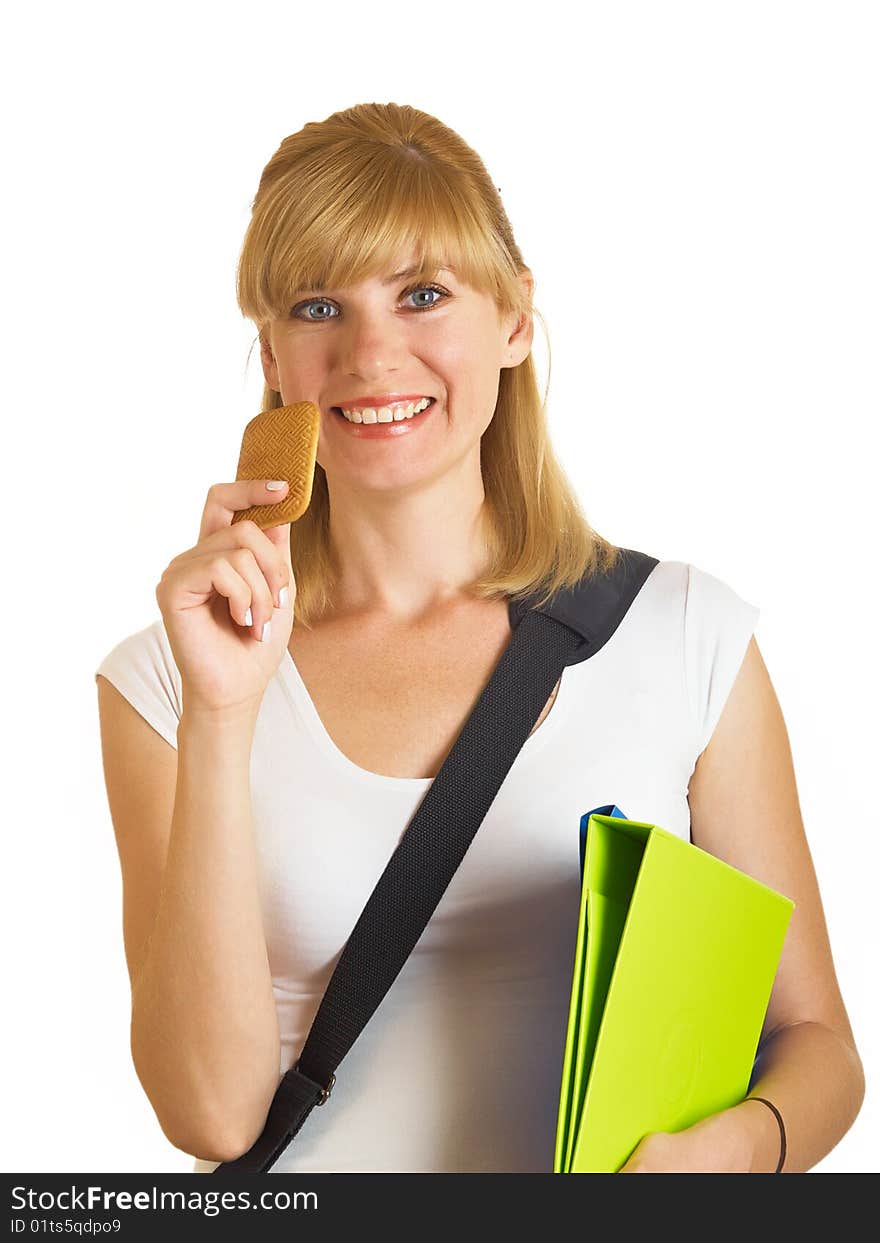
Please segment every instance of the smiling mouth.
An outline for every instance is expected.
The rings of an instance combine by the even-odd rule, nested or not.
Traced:
[[[339,407],[331,407],[333,412],[350,424],[361,425],[385,424],[409,421],[415,419],[432,408],[435,403],[433,396],[423,408],[420,402],[410,403],[406,405],[386,407],[358,412],[357,417],[347,417]]]

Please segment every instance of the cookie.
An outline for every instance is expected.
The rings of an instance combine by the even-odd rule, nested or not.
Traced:
[[[312,402],[302,401],[260,413],[246,425],[242,441],[236,479],[285,479],[289,489],[280,501],[236,511],[231,522],[253,520],[261,529],[296,521],[307,509],[311,498],[321,417],[320,408]]]

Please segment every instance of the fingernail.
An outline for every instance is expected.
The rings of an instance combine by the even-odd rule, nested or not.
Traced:
[[[245,617],[245,625],[249,626],[253,625],[251,608],[249,607],[246,612]]]
[[[288,586],[284,586],[280,591],[279,600],[279,608],[285,608],[288,606],[289,596]]]
[[[271,481],[266,484],[267,489],[275,491],[284,489],[287,485],[287,481]]]
[[[264,623],[260,642],[267,642],[270,632],[270,622],[268,621]]]

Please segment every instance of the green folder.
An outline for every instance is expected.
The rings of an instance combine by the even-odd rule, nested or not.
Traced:
[[[582,886],[555,1147],[554,1173],[617,1172],[648,1132],[682,1130],[709,1115],[738,1103],[748,1091],[759,1039],[794,902],[700,848],[655,825],[627,820],[616,806],[586,813],[581,822]]]

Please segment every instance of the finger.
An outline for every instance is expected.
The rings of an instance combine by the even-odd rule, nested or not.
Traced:
[[[243,547],[231,550],[226,555],[235,572],[244,580],[249,590],[249,600],[238,624],[250,625],[254,638],[261,639],[265,623],[271,622],[275,602],[272,591],[260,565],[251,548]],[[250,610],[250,623],[248,623],[246,613]],[[234,616],[234,620],[240,619]]]
[[[292,582],[294,577],[292,563],[290,538],[291,522],[267,528],[262,532],[280,552],[284,560],[289,576],[288,582]]]
[[[240,574],[225,553],[213,552],[192,558],[187,563],[185,583],[180,573],[163,577],[156,589],[156,595],[162,607],[163,597],[168,608],[180,610],[201,606],[214,595],[227,600],[230,616],[240,626],[247,626],[246,613],[251,604],[252,590],[250,582]]]
[[[252,520],[246,519],[237,523],[222,527],[208,536],[179,560],[181,573],[188,573],[186,563],[191,560],[220,555],[230,557],[237,552],[247,550],[255,563],[264,582],[275,607],[281,607],[281,589],[287,587],[291,597],[294,591],[293,571],[290,562],[289,551],[277,546],[277,537],[272,537]]]
[[[289,485],[285,480],[282,489],[269,489],[267,485],[271,480],[238,480],[240,481],[216,483],[209,488],[200,524],[199,541],[218,530],[232,525],[232,519],[235,512],[257,505],[276,504],[287,495]]]
[[[263,531],[253,520],[244,520],[210,536],[208,542],[220,541],[229,550],[236,546],[249,550],[258,566],[265,583],[273,607],[281,607],[280,595],[282,588],[287,587],[289,595],[293,595],[294,587],[293,572],[290,563],[289,548],[286,552],[277,543],[279,537],[271,535],[272,528]]]

